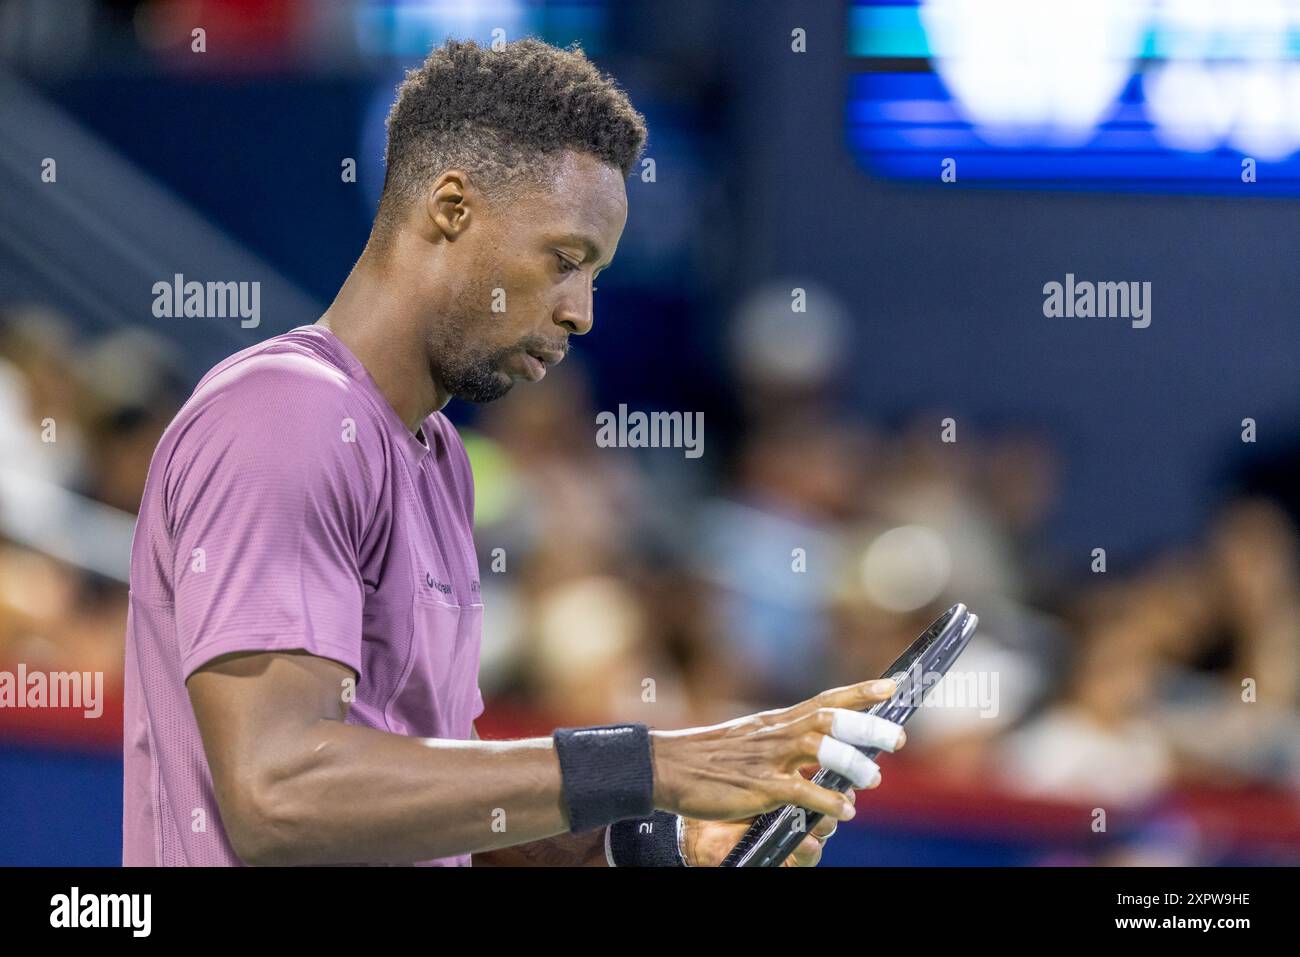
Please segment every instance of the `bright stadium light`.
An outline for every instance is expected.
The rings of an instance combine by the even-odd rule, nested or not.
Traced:
[[[1139,49],[1149,5],[1145,0],[924,0],[919,14],[930,44],[936,71],[951,91],[958,109],[968,116],[982,139],[1006,145],[1045,141],[1058,145],[1078,144],[1087,140],[1112,106],[1131,74],[1131,63]]]
[[[1251,3],[1219,4],[1201,0],[1164,0],[1155,10],[1154,29],[1159,41],[1155,52],[1165,61],[1147,70],[1142,81],[1156,137],[1171,148],[1201,153],[1227,146],[1261,160],[1283,159],[1300,148],[1300,67],[1292,59],[1291,38],[1300,26],[1300,4],[1291,0],[1255,0]]]

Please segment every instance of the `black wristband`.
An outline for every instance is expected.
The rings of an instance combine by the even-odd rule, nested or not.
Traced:
[[[567,808],[571,831],[575,833],[601,827],[625,818],[647,816],[653,812],[653,770],[649,730],[644,724],[625,724],[573,729],[557,729],[552,737],[561,768],[563,796]]]
[[[612,867],[687,867],[678,842],[679,815],[664,811],[656,811],[648,818],[621,820],[609,826],[607,837],[607,856]]]

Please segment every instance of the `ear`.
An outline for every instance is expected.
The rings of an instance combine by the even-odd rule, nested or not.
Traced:
[[[458,170],[448,170],[439,176],[430,187],[426,195],[426,206],[427,226],[433,234],[434,239],[441,238],[453,243],[469,227],[472,217],[472,209],[477,205],[478,197],[465,172]]]

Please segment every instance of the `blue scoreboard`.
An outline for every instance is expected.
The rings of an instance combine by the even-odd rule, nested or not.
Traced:
[[[847,132],[849,146],[864,167],[880,177],[998,187],[1249,194],[1300,194],[1300,0],[855,0],[849,4],[848,49],[853,65],[848,91]]]

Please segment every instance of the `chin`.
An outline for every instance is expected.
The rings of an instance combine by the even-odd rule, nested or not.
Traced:
[[[476,379],[472,382],[466,383],[452,393],[457,398],[477,404],[483,404],[494,401],[503,397],[513,388],[514,380],[509,376],[500,372],[494,372],[489,376]]]

